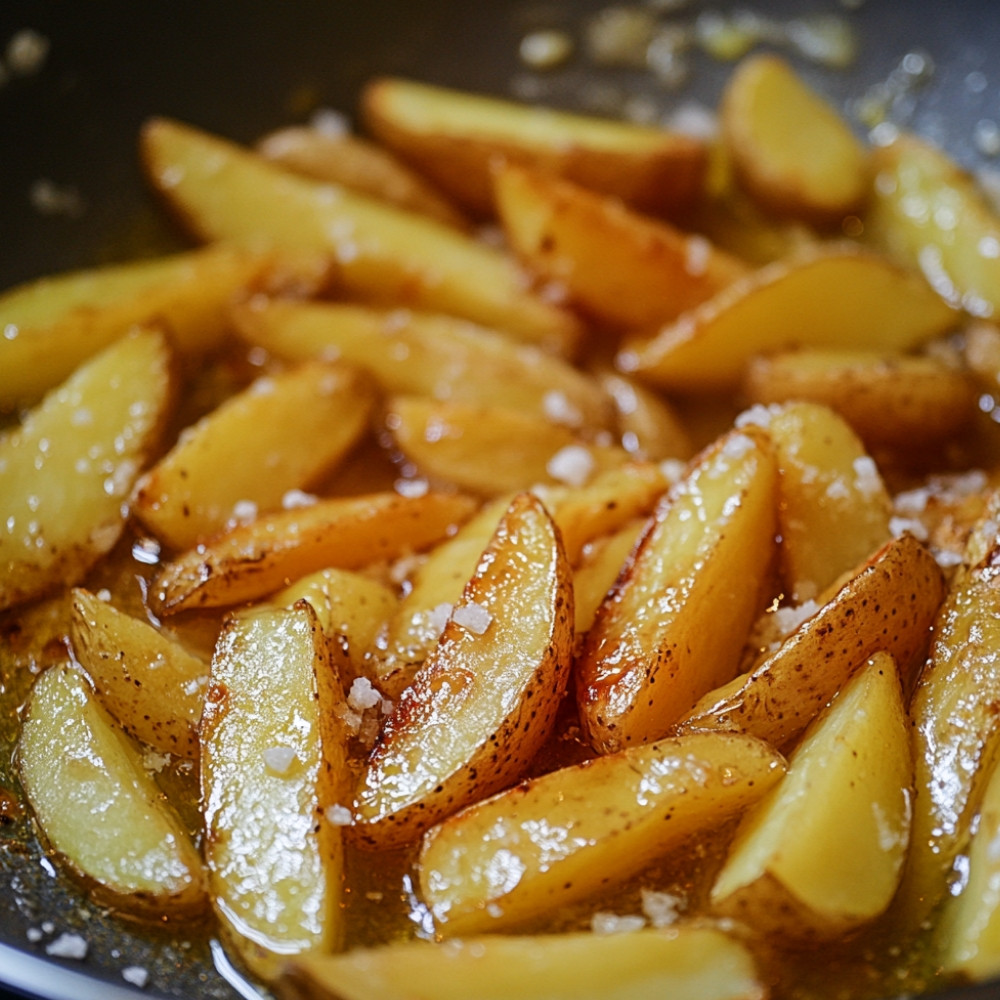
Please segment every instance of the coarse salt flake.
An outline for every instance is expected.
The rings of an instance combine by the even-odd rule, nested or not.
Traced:
[[[681,898],[671,893],[643,888],[641,892],[641,904],[644,915],[653,927],[663,927],[671,925],[677,921],[682,902]]]
[[[587,448],[581,445],[568,445],[557,452],[551,457],[546,467],[548,473],[555,479],[568,485],[578,487],[585,485],[594,471],[596,463],[593,456]]]
[[[282,508],[286,510],[303,508],[314,505],[318,499],[316,495],[305,492],[299,489],[290,489],[283,495],[281,503]]]
[[[632,933],[642,929],[645,925],[646,921],[643,916],[635,915],[622,916],[612,913],[600,911],[592,915],[591,924],[591,929],[594,934],[605,935],[628,933]]]
[[[334,804],[327,807],[324,814],[327,820],[332,824],[338,826],[349,826],[353,821],[353,815],[350,809],[340,804]]]
[[[563,392],[556,390],[550,390],[543,398],[543,411],[546,418],[554,423],[570,427],[578,427],[583,425],[583,415],[578,407],[569,400]]]
[[[368,678],[359,676],[353,680],[347,699],[349,706],[356,711],[362,711],[373,708],[381,703],[382,697],[380,693],[372,684]]]
[[[425,496],[429,491],[429,484],[427,480],[423,479],[400,479],[395,482],[394,487],[395,491],[401,496],[408,498],[414,499]]]
[[[62,933],[45,947],[45,953],[53,957],[82,960],[86,957],[88,949],[88,943],[81,935],[73,933]]]
[[[124,967],[121,972],[122,978],[130,984],[142,989],[147,985],[149,978],[149,973],[147,969],[141,966],[133,966]]]
[[[264,750],[262,756],[267,769],[277,774],[282,775],[287,773],[296,758],[296,753],[293,748],[286,746],[274,746]]]
[[[453,604],[444,602],[434,607],[428,614],[428,624],[438,636],[444,629],[453,611]]]
[[[493,620],[492,614],[483,606],[474,602],[454,608],[452,617],[455,622],[476,635],[484,634]]]

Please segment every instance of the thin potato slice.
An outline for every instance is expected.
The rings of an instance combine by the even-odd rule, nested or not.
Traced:
[[[708,158],[703,144],[693,138],[659,129],[519,104],[400,79],[386,78],[370,82],[362,96],[364,124],[376,137],[427,175],[461,204],[480,216],[493,215],[492,171],[498,160],[519,163],[557,175],[618,198],[641,210],[661,214],[683,209],[699,195]]]
[[[358,789],[354,832],[362,846],[385,847],[406,843],[446,816],[521,777],[552,730],[569,675],[573,637],[573,598],[569,568],[554,525],[537,498],[523,493],[513,500],[445,627],[437,647],[398,702],[370,758]]]
[[[436,946],[422,942],[397,943],[370,950],[357,950],[341,956],[311,956],[296,960],[276,988],[285,1000],[402,1000],[510,1000],[654,1000],[763,1000],[769,994],[747,949],[735,939],[714,928],[681,927],[604,936],[589,933],[525,936],[488,935]]]
[[[121,612],[83,588],[75,588],[72,593],[71,636],[74,656],[93,684],[97,696],[126,732],[159,751],[195,760],[199,754],[198,731],[209,674],[209,665],[148,623]]]
[[[498,212],[510,246],[536,275],[565,289],[570,301],[597,320],[618,328],[648,328],[667,322],[706,300],[750,271],[746,264],[713,247],[705,237],[682,232],[666,223],[634,213],[615,199],[595,193],[564,180],[509,165],[497,173],[495,181]]]
[[[910,836],[913,765],[907,720],[897,671],[890,655],[880,652],[857,673],[809,730],[789,760],[785,778],[745,817],[710,895],[716,909],[744,920],[756,933],[781,941],[833,939],[867,924],[887,909],[899,884]]]
[[[205,545],[184,554],[161,570],[150,598],[159,612],[170,613],[194,608],[219,607],[261,598],[304,576],[325,568],[356,569],[425,548],[444,538],[475,510],[475,502],[466,496],[432,491],[422,496],[405,497],[392,493],[329,499],[304,508],[278,512],[234,528]]]
[[[116,543],[124,525],[124,505],[140,470],[157,443],[172,400],[171,356],[162,334],[146,331],[121,339],[100,352],[26,415],[22,424],[0,436],[0,610],[80,580],[85,572]]]
[[[738,670],[740,653],[763,600],[762,592],[775,551],[777,467],[765,440],[733,431],[701,456],[687,476],[662,498],[632,556],[598,611],[577,662],[577,696],[584,735],[598,752],[605,753],[663,737],[705,692],[729,680]]]
[[[426,833],[419,858],[420,890],[441,934],[459,936],[508,927],[597,893],[632,876],[648,864],[698,834],[718,827],[758,800],[785,773],[783,758],[758,740],[737,735],[697,734],[635,747],[546,774],[469,807]]]
[[[358,370],[332,363],[310,362],[273,376],[263,376],[184,432],[174,448],[140,479],[133,500],[133,513],[159,538],[178,550],[188,548],[223,529],[230,520],[238,519],[237,505],[247,503],[264,512],[280,508],[285,493],[312,486],[344,457],[366,431],[375,400],[373,388]]]
[[[682,391],[736,390],[749,360],[756,355],[799,347],[863,348],[884,351],[907,351],[952,328],[959,316],[919,275],[900,268],[885,258],[850,246],[826,245],[767,266],[666,326],[650,339],[631,339],[618,354],[618,367],[664,388]]]
[[[43,673],[33,688],[18,746],[18,763],[25,794],[49,843],[77,872],[96,882],[113,907],[144,910],[154,915],[195,913],[205,907],[205,886],[201,860],[186,831],[165,802],[155,782],[143,767],[140,753],[104,712],[79,673],[68,665],[56,665]]]
[[[333,185],[326,185],[293,175],[238,146],[195,129],[161,118],[146,124],[141,139],[143,162],[157,190],[199,238],[255,246],[262,244],[301,251],[326,252],[337,264],[339,281],[347,291],[384,301],[458,315],[561,352],[570,349],[579,335],[579,324],[569,313],[530,294],[518,267],[509,257],[446,226]]]

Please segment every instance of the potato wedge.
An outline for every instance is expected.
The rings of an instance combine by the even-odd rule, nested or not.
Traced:
[[[920,277],[879,256],[848,246],[833,245],[819,247],[761,269],[664,327],[650,339],[628,339],[616,358],[619,367],[661,387],[682,391],[736,390],[749,360],[756,355],[799,347],[861,348],[884,351],[907,351],[952,328],[959,315]]]
[[[113,907],[142,910],[154,916],[196,914],[207,903],[201,859],[188,834],[164,800],[155,782],[142,765],[141,755],[101,708],[80,673],[67,664],[51,667],[40,676],[33,689],[18,745],[18,764],[24,791],[49,844],[80,874],[98,884],[100,896]]]
[[[337,265],[339,282],[350,292],[388,302],[458,315],[557,351],[570,351],[580,332],[578,321],[569,313],[531,294],[518,267],[509,257],[446,226],[338,187],[297,177],[235,145],[185,125],[156,118],[145,125],[141,138],[142,159],[154,186],[197,237],[206,240],[227,240],[239,245],[268,245],[296,250],[326,252]]]
[[[117,542],[124,524],[124,506],[138,473],[157,444],[173,398],[170,352],[162,334],[146,331],[120,339],[95,356],[25,416],[23,423],[0,436],[0,610],[80,580],[85,572]]]
[[[553,523],[538,499],[523,493],[512,502],[447,623],[437,647],[396,705],[370,758],[357,792],[356,824],[352,831],[363,846],[386,847],[410,841],[436,822],[477,798],[493,793],[521,777],[551,730],[568,681],[573,639],[573,598],[569,568]]]
[[[85,589],[75,587],[72,593],[71,639],[74,656],[93,684],[96,696],[127,733],[159,751],[193,759],[199,755],[198,731],[209,675],[209,665],[146,622],[117,610]]]
[[[333,363],[307,362],[292,370],[260,378],[186,430],[170,452],[139,480],[133,498],[133,513],[160,539],[175,549],[186,549],[223,529],[231,521],[239,519],[236,505],[249,503],[255,513],[280,509],[283,496],[291,490],[309,488],[339,463],[366,431],[375,401],[374,387],[359,370]]]
[[[685,233],[664,222],[641,216],[611,197],[600,195],[565,180],[509,164],[496,173],[495,184],[497,208],[509,245],[535,274],[565,289],[570,301],[599,322],[620,328],[650,328],[670,321],[749,273],[749,266],[715,247],[703,236]]]
[[[265,596],[300,578],[324,568],[356,569],[424,548],[446,537],[475,510],[476,503],[466,496],[431,491],[423,496],[405,497],[392,493],[329,499],[308,507],[267,514],[250,524],[237,526],[204,546],[189,551],[163,568],[150,595],[155,608],[163,613],[236,604]]]
[[[270,980],[289,956],[339,947],[343,931],[341,900],[343,869],[342,829],[332,822],[326,810],[350,801],[351,779],[346,757],[349,736],[342,720],[345,702],[337,667],[311,607],[304,602],[291,609],[256,609],[233,617],[223,627],[212,662],[212,681],[202,725],[201,775],[206,861],[213,904],[224,934],[254,973]]]
[[[827,711],[816,720],[788,761],[788,770],[780,784],[746,814],[710,894],[715,909],[743,920],[754,932],[775,940],[820,941],[838,937],[870,922],[886,910],[899,884],[910,836],[913,765],[906,715],[897,671],[889,654],[879,652],[848,682]]]
[[[667,995],[673,1000],[764,1000],[768,993],[748,950],[735,939],[714,928],[681,927],[607,936],[584,933],[526,936],[486,935],[436,946],[422,942],[395,943],[378,949],[353,951],[341,956],[307,956],[295,961],[275,988],[284,1000],[454,1000],[507,1000],[515,996],[525,1000],[659,1000]]]
[[[931,629],[946,591],[942,573],[930,552],[909,533],[886,543],[877,553],[815,607],[811,602],[798,611],[808,617],[773,651],[765,651],[753,668],[722,687],[705,695],[678,725],[678,732],[721,729],[752,734],[781,749],[795,739],[863,663],[881,649],[891,654],[901,673],[905,691],[912,691],[931,639]]]
[[[617,429],[622,445],[634,458],[647,461],[661,461],[665,459],[680,459],[685,461],[692,457],[696,449],[682,418],[664,397],[637,381],[608,369],[597,371],[598,383],[612,399],[617,417]]]
[[[425,834],[418,863],[421,895],[430,908],[440,934],[456,936],[506,928],[597,893],[641,871],[646,865],[698,834],[721,825],[758,800],[784,774],[784,759],[760,741],[737,735],[695,734],[678,739],[667,739],[586,761],[523,783],[452,816]]]
[[[765,439],[732,432],[703,454],[686,476],[662,498],[632,556],[597,612],[577,662],[577,696],[583,733],[597,752],[605,753],[663,737],[705,692],[729,680],[738,670],[740,653],[763,602],[763,588],[775,553],[777,468]]]
[[[573,580],[575,600],[575,629],[577,636],[581,636],[592,627],[598,609],[609,593],[626,565],[626,561],[636,546],[646,527],[646,518],[635,518],[596,544],[595,548],[575,570]]]
[[[677,133],[510,102],[396,78],[383,78],[369,82],[362,95],[363,124],[382,142],[420,170],[471,212],[487,217],[493,214],[492,168],[498,160],[524,164],[565,178],[615,197],[643,211],[666,215],[685,208],[700,192],[707,161],[706,149],[700,141]]]
[[[729,78],[720,104],[720,125],[722,140],[731,158],[738,182],[755,200],[774,213],[821,224],[834,224],[845,215],[859,211],[869,190],[871,170],[869,153],[835,109],[816,93],[779,56],[756,55],[742,61]]]

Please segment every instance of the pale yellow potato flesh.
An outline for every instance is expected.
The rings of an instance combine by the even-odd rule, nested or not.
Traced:
[[[341,717],[346,706],[337,667],[313,610],[304,602],[291,609],[252,609],[229,618],[219,638],[212,663],[212,679],[203,719],[200,769],[205,836],[205,855],[213,906],[224,934],[253,973],[270,980],[289,956],[338,948],[343,936],[342,886],[343,872],[342,829],[326,815],[331,806],[349,807],[352,780],[347,765],[348,734]]]
[[[763,586],[775,552],[778,471],[766,439],[733,431],[696,460],[687,476],[672,488],[660,502],[634,552],[596,614],[576,664],[577,697],[584,736],[598,752],[605,753],[664,736],[704,693],[731,679],[738,672],[740,655],[751,625],[763,606]]]
[[[471,94],[397,78],[384,78],[369,82],[362,95],[363,123],[378,139],[433,180],[455,200],[479,216],[493,215],[492,175],[496,162],[512,162],[554,174],[617,198],[643,211],[662,214],[686,207],[699,197],[708,160],[703,142],[678,133]]]
[[[614,585],[629,557],[646,527],[646,518],[637,518],[629,522],[598,544],[595,553],[591,555],[574,570],[575,629],[578,636],[587,632],[592,626],[598,609]]]
[[[439,223],[340,187],[295,176],[237,145],[176,122],[156,118],[145,125],[141,138],[142,159],[154,186],[192,232],[202,240],[326,253],[336,266],[337,280],[347,291],[381,301],[455,314],[560,352],[571,349],[581,330],[575,317],[529,293],[518,265],[508,256]]]
[[[52,391],[15,426],[0,436],[0,611],[66,585],[79,582],[86,571],[114,546],[124,526],[126,502],[138,475],[157,444],[172,401],[171,354],[162,334],[145,330],[115,342],[82,365],[67,381]]]
[[[598,382],[613,401],[617,418],[617,430],[623,446],[634,458],[649,461],[661,461],[667,459],[689,460],[696,450],[683,419],[663,396],[639,382],[606,368],[597,372]]]
[[[341,461],[366,431],[376,398],[374,389],[365,375],[352,367],[316,361],[283,372],[258,378],[247,389],[230,398],[184,432],[169,453],[141,477],[131,502],[134,515],[155,535],[174,549],[186,549],[220,532],[229,522],[241,520],[238,505],[249,503],[254,514],[280,509],[286,493],[311,487]]]
[[[552,730],[569,675],[573,638],[573,599],[570,572],[556,529],[541,503],[530,494],[520,494],[510,505],[442,632],[438,645],[398,701],[381,734],[357,788],[356,820],[352,832],[362,846],[384,847],[408,843],[440,819],[522,777]]]
[[[57,665],[44,672],[34,685],[18,745],[19,774],[28,800],[49,845],[77,872],[98,885],[98,895],[112,906],[154,914],[194,914],[206,904],[205,883],[200,856],[183,825],[165,802],[159,788],[143,766],[141,753],[112,721],[91,692],[81,674],[69,665]]]
[[[736,817],[779,781],[786,768],[782,757],[759,740],[737,734],[695,734],[638,746],[545,774],[471,806],[426,833],[418,861],[420,894],[431,910],[438,932],[450,937],[503,929],[615,886],[679,845]]]
[[[452,1000],[509,1000],[512,996],[528,1000],[695,1000],[763,1000],[769,993],[748,950],[736,939],[714,928],[688,926],[607,936],[584,933],[538,936],[485,935],[435,946],[424,942],[395,943],[377,949],[352,951],[340,956],[309,956],[292,963],[276,989],[284,1000]]]
[[[209,674],[209,665],[188,651],[178,642],[146,622],[118,610],[85,589],[75,587],[72,593],[71,639],[74,657],[86,673],[100,701],[127,733],[160,752],[195,760],[199,753],[198,731]]]
[[[647,337],[627,339],[618,355],[618,367],[662,388],[686,392],[736,390],[749,360],[756,355],[794,348],[818,347],[855,348],[901,352],[913,349],[956,326],[960,316],[918,275],[882,257],[847,244],[818,247],[766,266]]]
[[[787,775],[744,818],[710,896],[716,910],[740,918],[754,933],[786,941],[817,941],[837,937],[866,925],[886,910],[899,884],[911,832],[913,764],[906,714],[897,670],[890,655],[879,652],[851,679],[789,757]]]

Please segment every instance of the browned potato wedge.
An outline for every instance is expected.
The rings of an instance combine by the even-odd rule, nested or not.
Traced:
[[[573,599],[570,572],[553,523],[538,499],[523,493],[512,502],[445,627],[437,647],[401,697],[376,746],[358,788],[355,833],[364,846],[385,847],[409,842],[430,826],[478,798],[492,794],[522,776],[551,730],[568,681],[573,639]]]
[[[166,803],[155,782],[143,767],[140,753],[104,712],[79,673],[67,664],[45,670],[34,686],[17,748],[22,785],[39,824],[52,848],[82,875],[98,884],[100,894],[114,907],[143,910],[158,918],[166,914],[190,914],[204,908],[205,887],[201,860],[185,829]]]
[[[700,192],[707,159],[703,143],[686,136],[622,122],[599,119],[436,87],[407,80],[389,78],[372,81],[362,96],[364,124],[376,137],[427,175],[461,204],[480,216],[493,215],[492,168],[499,161],[525,164],[613,196],[641,210],[661,214],[685,208]]]
[[[731,734],[694,734],[629,749],[562,769],[521,784],[453,815],[425,835],[418,863],[421,894],[433,914],[439,933],[454,936],[506,928],[616,885],[692,837],[721,825],[758,800],[785,773],[783,758],[760,741]]]
[[[703,236],[685,233],[665,223],[635,213],[610,196],[603,196],[559,178],[508,165],[496,174],[496,204],[509,244],[534,273],[566,290],[569,300],[600,322],[623,328],[649,328],[672,320],[748,273],[748,266],[715,247]]]
[[[741,918],[757,934],[785,942],[791,940],[812,942],[838,937],[867,924],[887,909],[899,884],[910,836],[913,766],[906,714],[897,671],[890,655],[879,652],[849,681],[826,712],[816,720],[788,761],[788,770],[782,781],[745,816],[710,895],[714,906],[724,913]]]
[[[946,591],[941,571],[930,552],[908,533],[889,542],[817,608],[811,602],[798,609],[796,614],[809,616],[774,650],[765,652],[753,668],[726,685],[705,695],[678,725],[678,732],[721,729],[752,734],[781,749],[790,744],[828,703],[866,659],[882,649],[890,654],[898,665],[906,692],[911,690],[925,658],[933,623]]]
[[[280,508],[286,492],[310,487],[339,463],[366,430],[376,397],[369,381],[358,370],[333,363],[308,362],[292,370],[260,378],[184,432],[172,450],[139,480],[133,499],[133,513],[159,538],[175,549],[188,548],[223,529],[229,522],[241,519],[240,504],[249,504],[250,516]]]
[[[664,388],[682,391],[736,390],[749,360],[757,355],[798,347],[859,348],[900,352],[909,350],[952,328],[959,317],[920,276],[905,270],[886,259],[850,246],[826,245],[763,268],[663,328],[650,339],[631,339],[618,354],[618,367]]]
[[[144,621],[123,613],[81,587],[72,591],[71,635],[74,657],[87,674],[99,699],[126,732],[159,751],[195,760],[199,753],[198,731],[209,674],[208,664]]]
[[[775,551],[778,468],[764,438],[733,431],[704,453],[686,476],[662,498],[633,555],[598,610],[577,662],[577,696],[583,733],[597,751],[605,753],[662,737],[704,693],[729,680],[738,670],[740,653],[763,602],[762,592]]]
[[[729,78],[720,107],[721,134],[740,184],[762,205],[775,213],[825,224],[834,223],[847,214],[860,210],[868,191],[870,176],[869,154],[834,108],[809,88],[787,63],[774,55],[758,55],[744,60]]]
[[[315,128],[301,127],[288,127],[269,134],[259,141],[256,148],[263,157],[285,168],[316,180],[339,184],[411,211],[426,215],[442,223],[461,229],[468,229],[468,223],[454,206],[424,178],[410,169],[385,149],[364,139],[348,134],[331,134]]]
[[[298,177],[229,142],[175,122],[157,118],[145,125],[140,146],[145,167],[155,187],[196,236],[206,240],[228,240],[240,245],[269,245],[302,251],[326,252],[337,265],[339,280],[345,290],[379,300],[458,315],[562,352],[571,348],[579,334],[579,322],[567,312],[530,294],[519,268],[508,256],[441,224],[341,188]]]
[[[224,934],[254,973],[270,980],[290,955],[332,950],[341,944],[343,929],[342,891],[343,865],[342,831],[333,807],[347,808],[352,788],[345,754],[349,736],[342,720],[346,705],[337,668],[311,606],[304,602],[292,609],[257,609],[234,616],[223,627],[212,662],[212,682],[202,726],[201,779],[209,889]]]
[[[139,472],[157,443],[172,400],[171,355],[161,334],[145,330],[117,341],[88,361],[60,387],[51,391],[37,407],[27,413],[21,425],[0,435],[0,610],[41,595],[57,587],[78,582],[86,571],[117,542],[124,524],[123,507]]]
[[[219,607],[261,598],[300,578],[324,568],[356,569],[425,548],[446,537],[475,510],[475,502],[465,496],[431,491],[423,496],[405,497],[392,493],[330,499],[307,507],[263,516],[250,524],[237,526],[206,545],[189,551],[162,569],[150,597],[159,612],[170,613],[193,608]]]
[[[617,428],[623,447],[635,458],[650,461],[661,461],[665,459],[690,459],[696,449],[679,413],[659,394],[635,380],[623,376],[611,370],[600,370],[598,374],[599,383],[613,401],[617,417]]]
[[[734,938],[715,928],[683,926],[674,928],[605,936],[588,933],[525,936],[487,935],[437,946],[419,941],[395,943],[371,950],[356,950],[340,956],[307,956],[294,961],[277,987],[280,996],[289,1000],[463,1000],[473,996],[481,1000],[650,1000],[763,1000],[769,994],[748,950]]]
[[[1000,309],[1000,218],[971,176],[959,167],[949,156],[923,139],[904,133],[889,145],[874,151],[876,175],[869,208],[864,218],[864,240],[891,253],[912,266],[921,268],[941,295],[976,316],[991,316]]]

